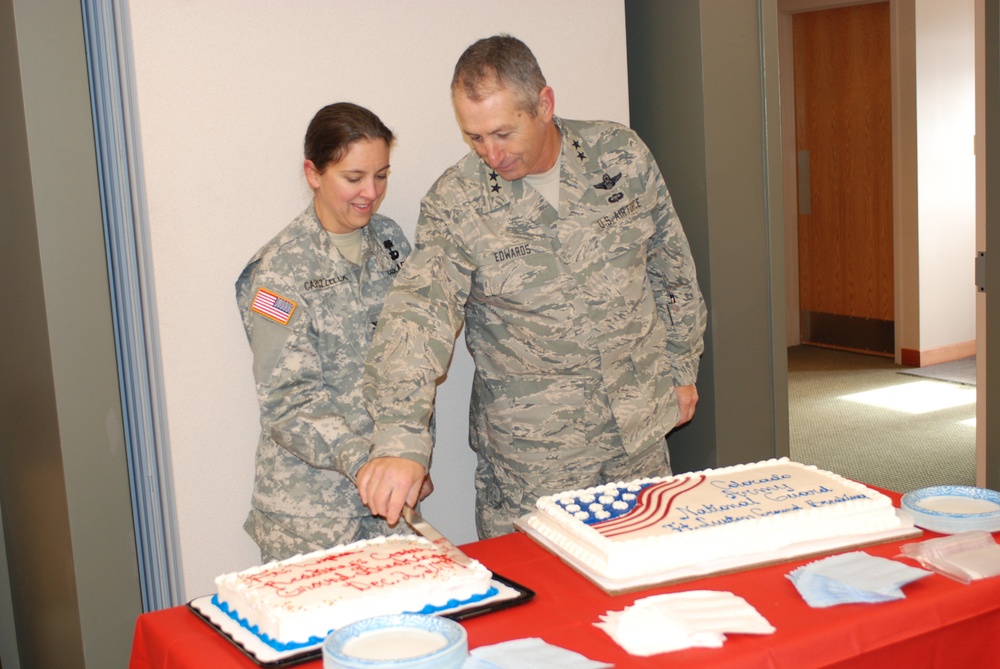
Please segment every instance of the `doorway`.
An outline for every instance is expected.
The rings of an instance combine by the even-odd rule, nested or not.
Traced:
[[[892,186],[892,113],[889,2],[882,2],[797,13],[792,16],[796,166],[797,170],[798,316],[802,342],[891,357],[894,353],[894,288]]]
[[[968,158],[972,160],[972,130],[942,114],[946,106],[929,107],[928,100],[946,100],[957,111],[963,101],[948,99],[946,81],[970,76],[971,64],[950,69],[952,53],[942,52],[940,40],[954,40],[956,29],[963,35],[971,29],[970,7],[941,0],[922,4],[918,13],[913,4],[898,0],[843,3],[832,0],[778,0],[781,91],[797,91],[794,69],[798,66],[793,49],[795,19],[801,12],[827,16],[842,9],[861,12],[886,11],[889,24],[890,94],[887,100],[890,109],[891,232],[891,309],[886,320],[892,323],[893,346],[887,354],[897,365],[920,367],[972,355],[978,342],[985,345],[985,337],[970,334],[968,341],[954,343],[944,331],[951,314],[949,301],[966,300],[973,293],[972,260],[976,249],[970,244],[947,262],[938,261],[935,254],[950,252],[947,232],[957,238],[957,224],[971,218],[959,201],[943,216],[927,198],[933,192],[952,194],[950,178],[927,177],[928,165],[943,172],[937,147],[947,141],[954,147],[969,146]],[[815,335],[800,326],[800,311],[811,311],[807,290],[800,287],[800,265],[811,257],[800,251],[800,227],[799,156],[794,142],[784,141],[783,146],[783,202],[786,224],[787,337],[789,346],[815,340]],[[791,104],[792,94],[781,95],[783,138],[795,137],[797,104]],[[982,482],[984,475],[984,417],[981,411],[975,430],[980,463],[976,474]],[[873,276],[870,300],[883,294],[877,276]],[[985,377],[978,385],[979,406],[985,401]],[[851,54],[840,56],[839,68],[849,70]],[[963,172],[965,188],[973,180],[969,172]],[[950,126],[955,124],[963,135],[956,139]],[[843,348],[871,351],[868,346],[847,346]],[[826,245],[834,246],[842,241],[828,238]],[[965,162],[956,171],[969,169]],[[840,285],[840,281],[829,281],[827,285]],[[918,139],[921,161],[917,160]],[[923,95],[917,95],[918,81]],[[918,107],[922,123],[917,124]],[[918,194],[918,182],[925,185]],[[928,119],[940,112],[941,118]]]

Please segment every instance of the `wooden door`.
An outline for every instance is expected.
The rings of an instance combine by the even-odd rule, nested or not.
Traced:
[[[798,218],[800,311],[803,342],[891,355],[894,349],[894,288],[893,283],[891,85],[889,2],[881,2],[793,15],[793,41],[796,147],[799,164],[799,213]]]

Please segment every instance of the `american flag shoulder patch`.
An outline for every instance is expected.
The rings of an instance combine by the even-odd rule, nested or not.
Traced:
[[[259,288],[251,304],[251,310],[265,317],[275,321],[283,325],[287,325],[297,306],[295,302],[263,288]]]

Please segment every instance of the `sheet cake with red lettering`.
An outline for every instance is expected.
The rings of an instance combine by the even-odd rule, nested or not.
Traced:
[[[421,537],[402,535],[379,538],[306,554],[217,577],[212,603],[274,649],[283,651],[310,646],[322,641],[333,630],[364,618],[397,613],[430,613],[485,599],[497,594],[490,571],[475,560],[470,567],[455,562],[443,550]]]

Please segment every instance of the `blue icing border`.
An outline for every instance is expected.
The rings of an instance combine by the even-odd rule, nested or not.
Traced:
[[[638,494],[644,489],[653,484],[651,482],[639,485],[639,490],[634,491],[635,498],[626,502],[627,506],[623,509],[616,509],[609,505],[601,505],[603,509],[609,513],[608,518],[598,518],[587,508],[592,504],[596,503],[601,504],[598,500],[600,494],[586,493],[596,498],[591,502],[582,502],[580,495],[568,500],[555,500],[570,516],[575,514],[565,507],[575,503],[588,513],[588,517],[580,521],[587,525],[592,525],[614,519],[627,514],[633,510],[638,500]],[[619,494],[614,501],[621,501],[621,495],[629,493],[628,486],[615,486]],[[608,486],[596,486],[605,489]]]
[[[261,633],[256,625],[251,625],[235,611],[230,609],[227,603],[220,601],[217,593],[211,597],[212,604],[255,636],[262,642],[276,651],[281,652],[298,650],[321,643],[332,630],[323,636],[314,637],[302,642],[281,642],[271,638],[266,634]],[[452,599],[443,605],[435,607],[429,604],[419,611],[402,613],[413,613],[421,615],[427,615],[482,601],[497,595],[499,591],[494,585],[484,593],[473,596],[465,600]]]

